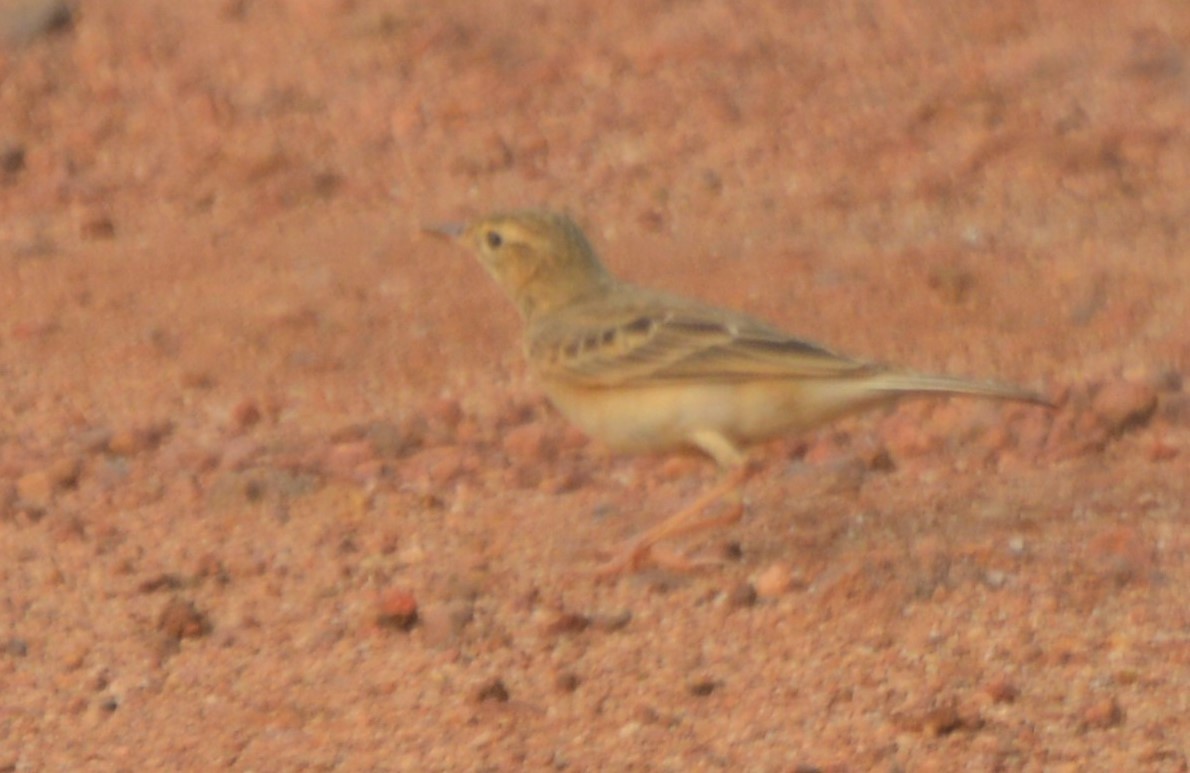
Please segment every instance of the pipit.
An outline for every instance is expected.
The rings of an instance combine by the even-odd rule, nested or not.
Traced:
[[[734,497],[753,470],[742,448],[787,433],[807,430],[843,416],[910,396],[963,395],[1050,405],[1040,394],[1012,386],[909,372],[846,357],[787,334],[751,316],[620,281],[606,269],[580,228],[567,216],[547,211],[516,211],[482,218],[468,224],[439,226],[427,230],[455,238],[476,253],[483,266],[501,284],[524,318],[524,347],[531,368],[555,407],[580,429],[617,451],[654,452],[691,448],[705,452],[723,469],[722,480],[697,500],[633,540],[598,572],[608,576],[639,568],[651,557],[662,562],[656,544],[676,536],[737,521],[743,511],[738,501],[725,517],[698,519],[698,515],[723,498]],[[685,564],[671,556],[670,565]]]

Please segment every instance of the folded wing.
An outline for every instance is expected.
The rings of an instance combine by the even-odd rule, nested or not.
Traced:
[[[532,325],[527,343],[543,377],[594,387],[672,383],[694,380],[701,382],[730,382],[768,378],[821,378],[860,377],[880,372],[884,368],[844,357],[811,343],[792,337],[754,318],[659,294],[643,293],[625,298],[623,302],[610,308],[605,300],[591,306],[579,305]]]

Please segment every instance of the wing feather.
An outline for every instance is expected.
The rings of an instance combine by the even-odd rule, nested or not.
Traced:
[[[530,356],[542,376],[584,386],[600,387],[688,382],[732,382],[762,378],[818,378],[859,377],[881,371],[882,367],[844,357],[817,345],[790,336],[754,318],[675,297],[635,289],[616,300],[606,297],[587,304],[578,304],[537,321],[529,328],[527,344]]]

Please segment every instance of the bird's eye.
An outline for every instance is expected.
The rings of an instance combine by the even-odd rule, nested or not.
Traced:
[[[487,245],[493,249],[497,249],[501,247],[504,241],[502,235],[496,231],[488,231],[485,237]]]

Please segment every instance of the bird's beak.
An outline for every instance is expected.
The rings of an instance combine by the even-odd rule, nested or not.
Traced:
[[[466,227],[465,223],[455,222],[442,223],[427,225],[422,227],[422,231],[428,234],[454,240],[459,238],[464,234]]]

